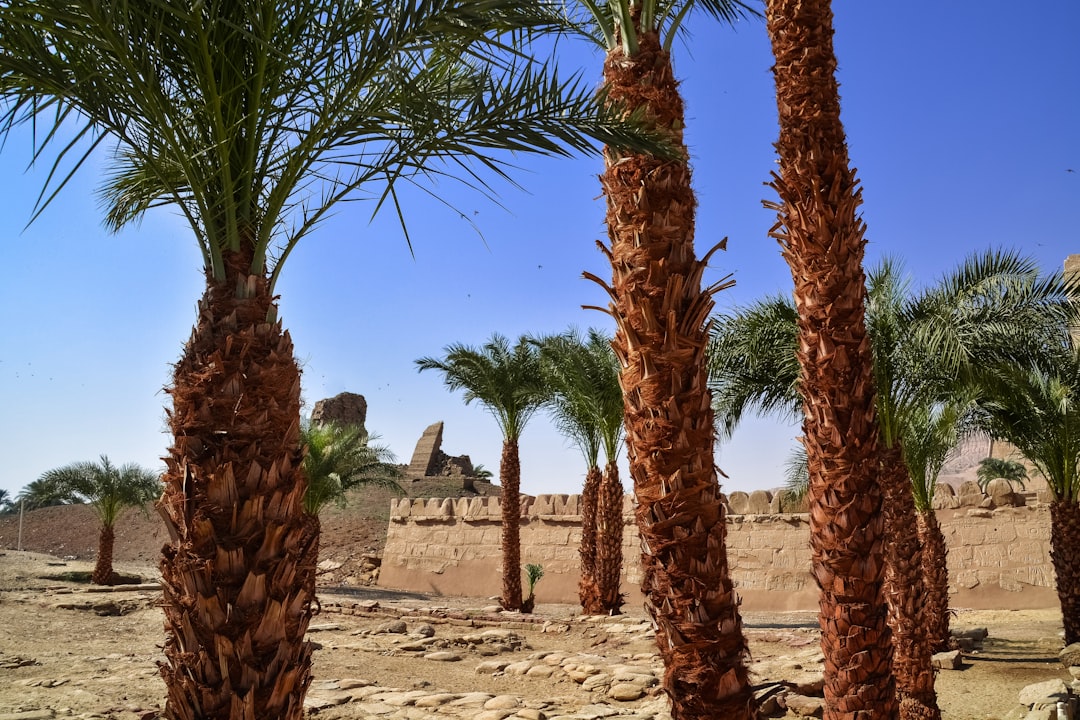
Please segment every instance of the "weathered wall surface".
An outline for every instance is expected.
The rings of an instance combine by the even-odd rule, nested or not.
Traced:
[[[403,499],[392,503],[388,537],[378,584],[384,587],[452,595],[497,596],[501,588],[500,510],[498,498],[480,497],[468,499]],[[1049,514],[1045,506],[943,509],[938,512],[949,549],[952,607],[995,608],[1054,607],[1057,603],[1049,557]],[[753,610],[786,609],[817,609],[817,588],[810,574],[809,529],[807,515],[774,512],[749,515],[733,515],[728,517],[728,553],[734,579],[745,608]],[[579,520],[577,495],[542,495],[535,498],[522,498],[521,542],[523,563],[542,563],[546,575],[536,588],[539,602],[577,603]],[[641,603],[638,535],[632,516],[632,497],[624,498],[625,517],[623,588],[632,606]]]

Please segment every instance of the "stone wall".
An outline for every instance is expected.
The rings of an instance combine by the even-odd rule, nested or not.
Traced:
[[[383,555],[379,586],[447,595],[497,596],[501,590],[500,506],[498,498],[480,497],[456,499],[403,499],[392,502],[387,542]],[[938,513],[949,549],[952,606],[978,608],[1054,607],[1057,603],[1049,557],[1049,513],[1045,505],[941,509]],[[818,592],[810,573],[809,520],[805,514],[768,512],[729,516],[727,545],[732,574],[745,608],[752,610],[817,609]],[[536,588],[539,602],[577,603],[578,562],[577,551],[581,534],[577,495],[545,495],[522,498],[521,529],[522,563],[541,563],[546,574]],[[632,514],[634,500],[628,495],[623,502],[625,518],[623,588],[631,605],[641,605],[638,537]]]

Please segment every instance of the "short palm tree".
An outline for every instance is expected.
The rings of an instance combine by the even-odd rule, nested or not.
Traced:
[[[507,174],[504,152],[565,153],[592,148],[592,138],[619,144],[643,140],[619,114],[601,108],[590,86],[535,63],[519,42],[555,23],[546,4],[509,0],[478,3],[459,0],[211,0],[204,2],[9,0],[0,5],[0,131],[26,125],[35,128],[35,159],[54,149],[56,158],[41,195],[40,212],[95,149],[111,151],[102,199],[110,227],[138,220],[148,209],[168,204],[186,220],[202,254],[206,286],[192,335],[174,369],[168,421],[175,440],[167,455],[166,490],[159,507],[171,535],[162,557],[167,718],[299,718],[309,683],[312,646],[303,639],[312,613],[318,523],[302,508],[305,488],[300,443],[300,377],[289,335],[278,320],[275,286],[290,254],[339,201],[365,194],[402,217],[396,187],[456,175],[476,184],[479,167]]]
[[[706,380],[707,323],[714,293],[728,286],[725,280],[703,288],[703,274],[714,248],[699,259],[694,246],[695,204],[688,150],[682,138],[686,120],[670,51],[686,19],[696,11],[729,24],[755,13],[748,4],[734,0],[585,0],[567,4],[576,23],[607,53],[602,71],[609,100],[628,113],[638,113],[679,152],[677,158],[607,149],[601,184],[607,203],[608,247],[600,246],[613,268],[610,286],[595,275],[585,274],[606,288],[616,326],[614,346],[622,368],[629,467],[637,503],[636,518],[642,541],[643,584],[646,607],[657,628],[656,639],[665,667],[663,685],[676,720],[712,717],[749,718],[756,712],[745,663],[748,653],[726,553],[726,526],[714,456],[714,427]]]
[[[584,338],[574,331],[538,339],[545,384],[550,397],[546,403],[560,432],[577,445],[585,457],[587,470],[581,501],[582,534],[579,551],[581,566],[579,598],[585,614],[618,614],[623,603],[620,589],[623,525],[622,513],[623,493],[617,462],[623,436],[623,403],[617,359],[611,347],[611,338],[596,329],[590,329]],[[599,470],[599,456],[602,447],[606,457],[604,471]]]
[[[500,503],[502,524],[503,580],[501,603],[505,610],[520,610],[522,606],[520,529],[520,474],[519,441],[526,424],[540,408],[546,397],[538,349],[527,338],[521,338],[512,346],[506,337],[496,333],[480,348],[455,343],[446,347],[442,359],[427,357],[416,360],[419,371],[434,370],[442,374],[445,386],[451,391],[463,390],[466,404],[476,401],[494,417],[503,435],[503,446],[499,472],[501,487]]]
[[[1009,441],[1045,478],[1051,494],[1051,554],[1065,632],[1065,645],[1080,642],[1080,555],[1075,551],[1080,545],[1080,352],[1066,339],[1067,348],[1046,348],[1040,362],[1027,365],[999,363],[992,364],[978,363],[969,367],[968,376],[976,394],[980,423],[995,436]]]
[[[98,552],[95,567],[91,577],[93,583],[103,585],[115,584],[117,576],[113,569],[114,525],[125,508],[146,506],[160,495],[162,487],[160,474],[131,463],[120,466],[112,465],[107,456],[102,455],[99,462],[78,462],[48,471],[38,480],[57,494],[74,502],[87,503],[96,511],[101,524]]]
[[[1015,461],[990,457],[982,459],[976,471],[976,479],[981,489],[985,492],[990,482],[996,479],[1004,479],[1011,483],[1017,484],[1021,489],[1025,488],[1025,483],[1028,479],[1027,469],[1023,464]]]

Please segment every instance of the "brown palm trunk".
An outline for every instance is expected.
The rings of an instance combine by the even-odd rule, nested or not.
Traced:
[[[303,699],[311,680],[311,644],[303,640],[311,616],[317,547],[317,524],[301,507],[306,485],[302,472],[299,439],[300,378],[290,337],[272,317],[275,309],[265,277],[249,275],[251,252],[227,255],[227,278],[222,282],[208,281],[194,332],[175,368],[169,423],[175,439],[166,459],[165,492],[158,506],[171,535],[161,561],[166,637],[161,671],[167,687],[166,716],[175,720],[272,718],[293,720],[303,717]]]
[[[799,315],[799,349],[805,417],[803,428],[810,480],[808,493],[813,574],[821,590],[819,620],[825,663],[825,718],[891,718],[898,712],[891,667],[891,646],[883,587],[884,566],[882,493],[877,481],[880,458],[870,343],[865,329],[864,226],[855,212],[862,199],[849,164],[835,78],[836,61],[832,46],[832,15],[829,0],[767,0],[767,26],[774,54],[780,136],[777,145],[781,173],[772,181],[781,203],[766,203],[780,215],[770,234],[780,241],[794,280],[794,296]]]
[[[99,537],[99,546],[95,566],[91,576],[91,582],[100,585],[114,585],[113,568],[114,532],[113,526],[102,525]]]
[[[1064,641],[1066,645],[1080,642],[1080,554],[1077,550],[1080,546],[1080,502],[1073,500],[1056,500],[1050,504],[1051,518],[1051,557],[1055,572],[1057,591],[1061,607],[1065,636]]]
[[[932,652],[942,652],[948,649],[951,641],[949,604],[949,579],[947,565],[947,546],[935,511],[931,508],[918,514],[918,530],[922,552],[922,570],[927,597],[924,613],[924,620]]]
[[[900,443],[895,442],[883,451],[880,480],[883,493],[884,530],[886,537],[886,572],[885,589],[889,610],[889,625],[892,632],[893,652],[893,674],[897,688],[901,720],[938,720],[941,716],[934,687],[934,673],[926,603],[927,599],[922,558],[911,480]]]
[[[599,467],[593,465],[587,472],[580,502],[581,524],[582,531],[579,549],[580,566],[579,599],[584,614],[589,615],[603,614],[600,604],[600,590],[596,581],[597,529],[597,511],[598,495],[602,477]]]
[[[505,439],[500,462],[501,500],[501,536],[503,556],[503,589],[501,605],[505,610],[522,610],[522,599],[520,548],[520,472],[519,449],[516,440]]]
[[[756,708],[745,665],[747,649],[727,561],[725,520],[713,456],[714,429],[710,396],[706,384],[707,323],[714,287],[702,292],[701,283],[705,265],[694,254],[694,198],[687,159],[667,160],[645,155],[608,152],[602,182],[608,205],[607,218],[613,278],[611,292],[618,327],[613,345],[621,362],[629,463],[637,504],[636,516],[642,545],[643,581],[646,608],[657,627],[656,638],[665,667],[663,686],[671,702],[673,720],[753,718]],[[656,32],[641,32],[637,54],[627,57],[619,48],[609,52],[603,71],[611,100],[630,111],[645,109],[645,116],[683,152],[683,108],[668,53],[661,49]]]
[[[596,581],[599,591],[601,613],[609,615],[620,614],[623,603],[623,596],[620,591],[622,560],[623,519],[622,515],[623,501],[623,490],[616,461],[609,461],[605,468],[599,491],[597,519],[597,533]]]

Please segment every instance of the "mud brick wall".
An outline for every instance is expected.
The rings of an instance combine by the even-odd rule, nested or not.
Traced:
[[[498,498],[478,497],[469,499],[403,499],[392,502],[388,536],[378,583],[383,587],[450,595],[497,598],[501,590],[500,506]],[[952,606],[979,608],[1054,607],[1057,603],[1049,557],[1049,512],[1045,506],[941,509],[938,513],[948,546]],[[729,516],[727,542],[729,562],[744,608],[751,610],[817,609],[817,588],[810,574],[809,526],[806,514],[772,512]],[[542,495],[522,498],[521,523],[522,562],[543,564],[545,575],[537,587],[538,601],[576,604],[580,532],[579,495]],[[624,498],[624,551],[623,590],[630,606],[640,606],[640,551],[633,516],[633,498]]]

